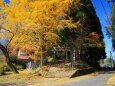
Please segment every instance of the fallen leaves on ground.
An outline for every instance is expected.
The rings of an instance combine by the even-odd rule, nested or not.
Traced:
[[[115,75],[110,78],[109,79],[107,82],[107,86],[115,86]]]
[[[11,73],[7,75],[1,76],[0,77],[0,84],[9,83],[16,83],[18,85],[26,84],[23,86],[54,86],[59,85],[62,86],[60,85],[67,83],[65,84],[78,81],[89,78],[90,77],[92,77],[92,74],[90,74],[78,77],[72,78],[67,78],[69,77],[63,78],[46,78],[42,77],[37,74],[30,71],[24,70],[19,72],[21,73],[19,74],[13,74]]]

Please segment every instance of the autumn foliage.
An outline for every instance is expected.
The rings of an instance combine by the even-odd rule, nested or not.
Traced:
[[[1,31],[1,38],[6,38],[9,44],[9,47],[13,47],[15,51],[18,48],[22,50],[23,51],[33,52],[34,51],[35,56],[41,56],[41,60],[44,54],[45,55],[47,53],[48,49],[61,44],[59,43],[62,42],[61,38],[59,34],[61,31],[62,30],[69,29],[68,33],[65,35],[62,34],[64,33],[60,34],[63,35],[64,39],[66,42],[64,41],[62,45],[65,43],[66,45],[68,40],[68,45],[72,46],[71,50],[73,48],[79,49],[77,47],[79,46],[80,48],[86,46],[84,47],[89,47],[93,46],[103,47],[104,45],[103,40],[102,42],[103,37],[102,32],[101,33],[99,22],[97,17],[95,14],[94,10],[93,10],[93,14],[91,14],[92,9],[92,5],[88,5],[87,2],[90,4],[91,4],[90,0],[85,1],[79,0],[10,0],[10,3],[8,4],[4,4],[2,0],[0,3],[3,5],[1,7],[3,12],[1,14],[0,12],[0,16],[4,16],[1,19],[0,25],[3,27]],[[92,25],[96,22],[92,20],[91,21],[90,17],[94,18],[96,21],[97,27],[91,26]],[[81,42],[83,42],[82,46],[81,43]],[[67,36],[68,38],[67,40],[66,38]],[[89,32],[87,31],[88,29],[89,31]],[[97,32],[96,30],[97,28]]]

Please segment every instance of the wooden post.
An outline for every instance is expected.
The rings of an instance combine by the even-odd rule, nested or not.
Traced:
[[[80,56],[81,53],[79,49],[79,64],[81,64],[80,59],[81,59]]]
[[[65,50],[66,56],[66,63],[68,60],[67,49]]]
[[[75,54],[75,50],[74,48],[73,55],[73,61],[75,64],[76,55]]]
[[[41,48],[41,66],[43,66],[43,58],[42,47]]]
[[[112,54],[110,50],[110,57],[111,69],[113,65],[113,63]]]
[[[55,61],[55,57],[56,51],[56,47],[54,47],[54,63]]]

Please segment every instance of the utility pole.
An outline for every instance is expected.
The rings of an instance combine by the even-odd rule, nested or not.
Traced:
[[[113,58],[113,66],[115,69],[115,55]]]
[[[113,66],[113,60],[111,50],[110,52],[110,57],[111,69]]]

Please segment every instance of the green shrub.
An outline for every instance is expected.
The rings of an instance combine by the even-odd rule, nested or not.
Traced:
[[[0,69],[0,76],[4,75],[5,73],[6,72],[2,69]]]
[[[17,66],[23,67],[21,68],[24,69],[26,68],[26,62],[23,60],[21,60],[17,59],[17,56],[11,56],[11,59],[12,63],[16,65]]]
[[[6,71],[10,71],[10,70],[7,65],[8,64],[3,63],[1,64],[0,65],[0,76],[5,74]]]
[[[9,66],[8,68],[7,64],[3,63],[1,64],[0,65],[0,69],[6,71],[10,71]]]
[[[53,62],[54,61],[54,57],[48,56],[50,57],[46,57],[48,58],[48,62]]]
[[[16,66],[17,70],[23,69],[23,66]]]

